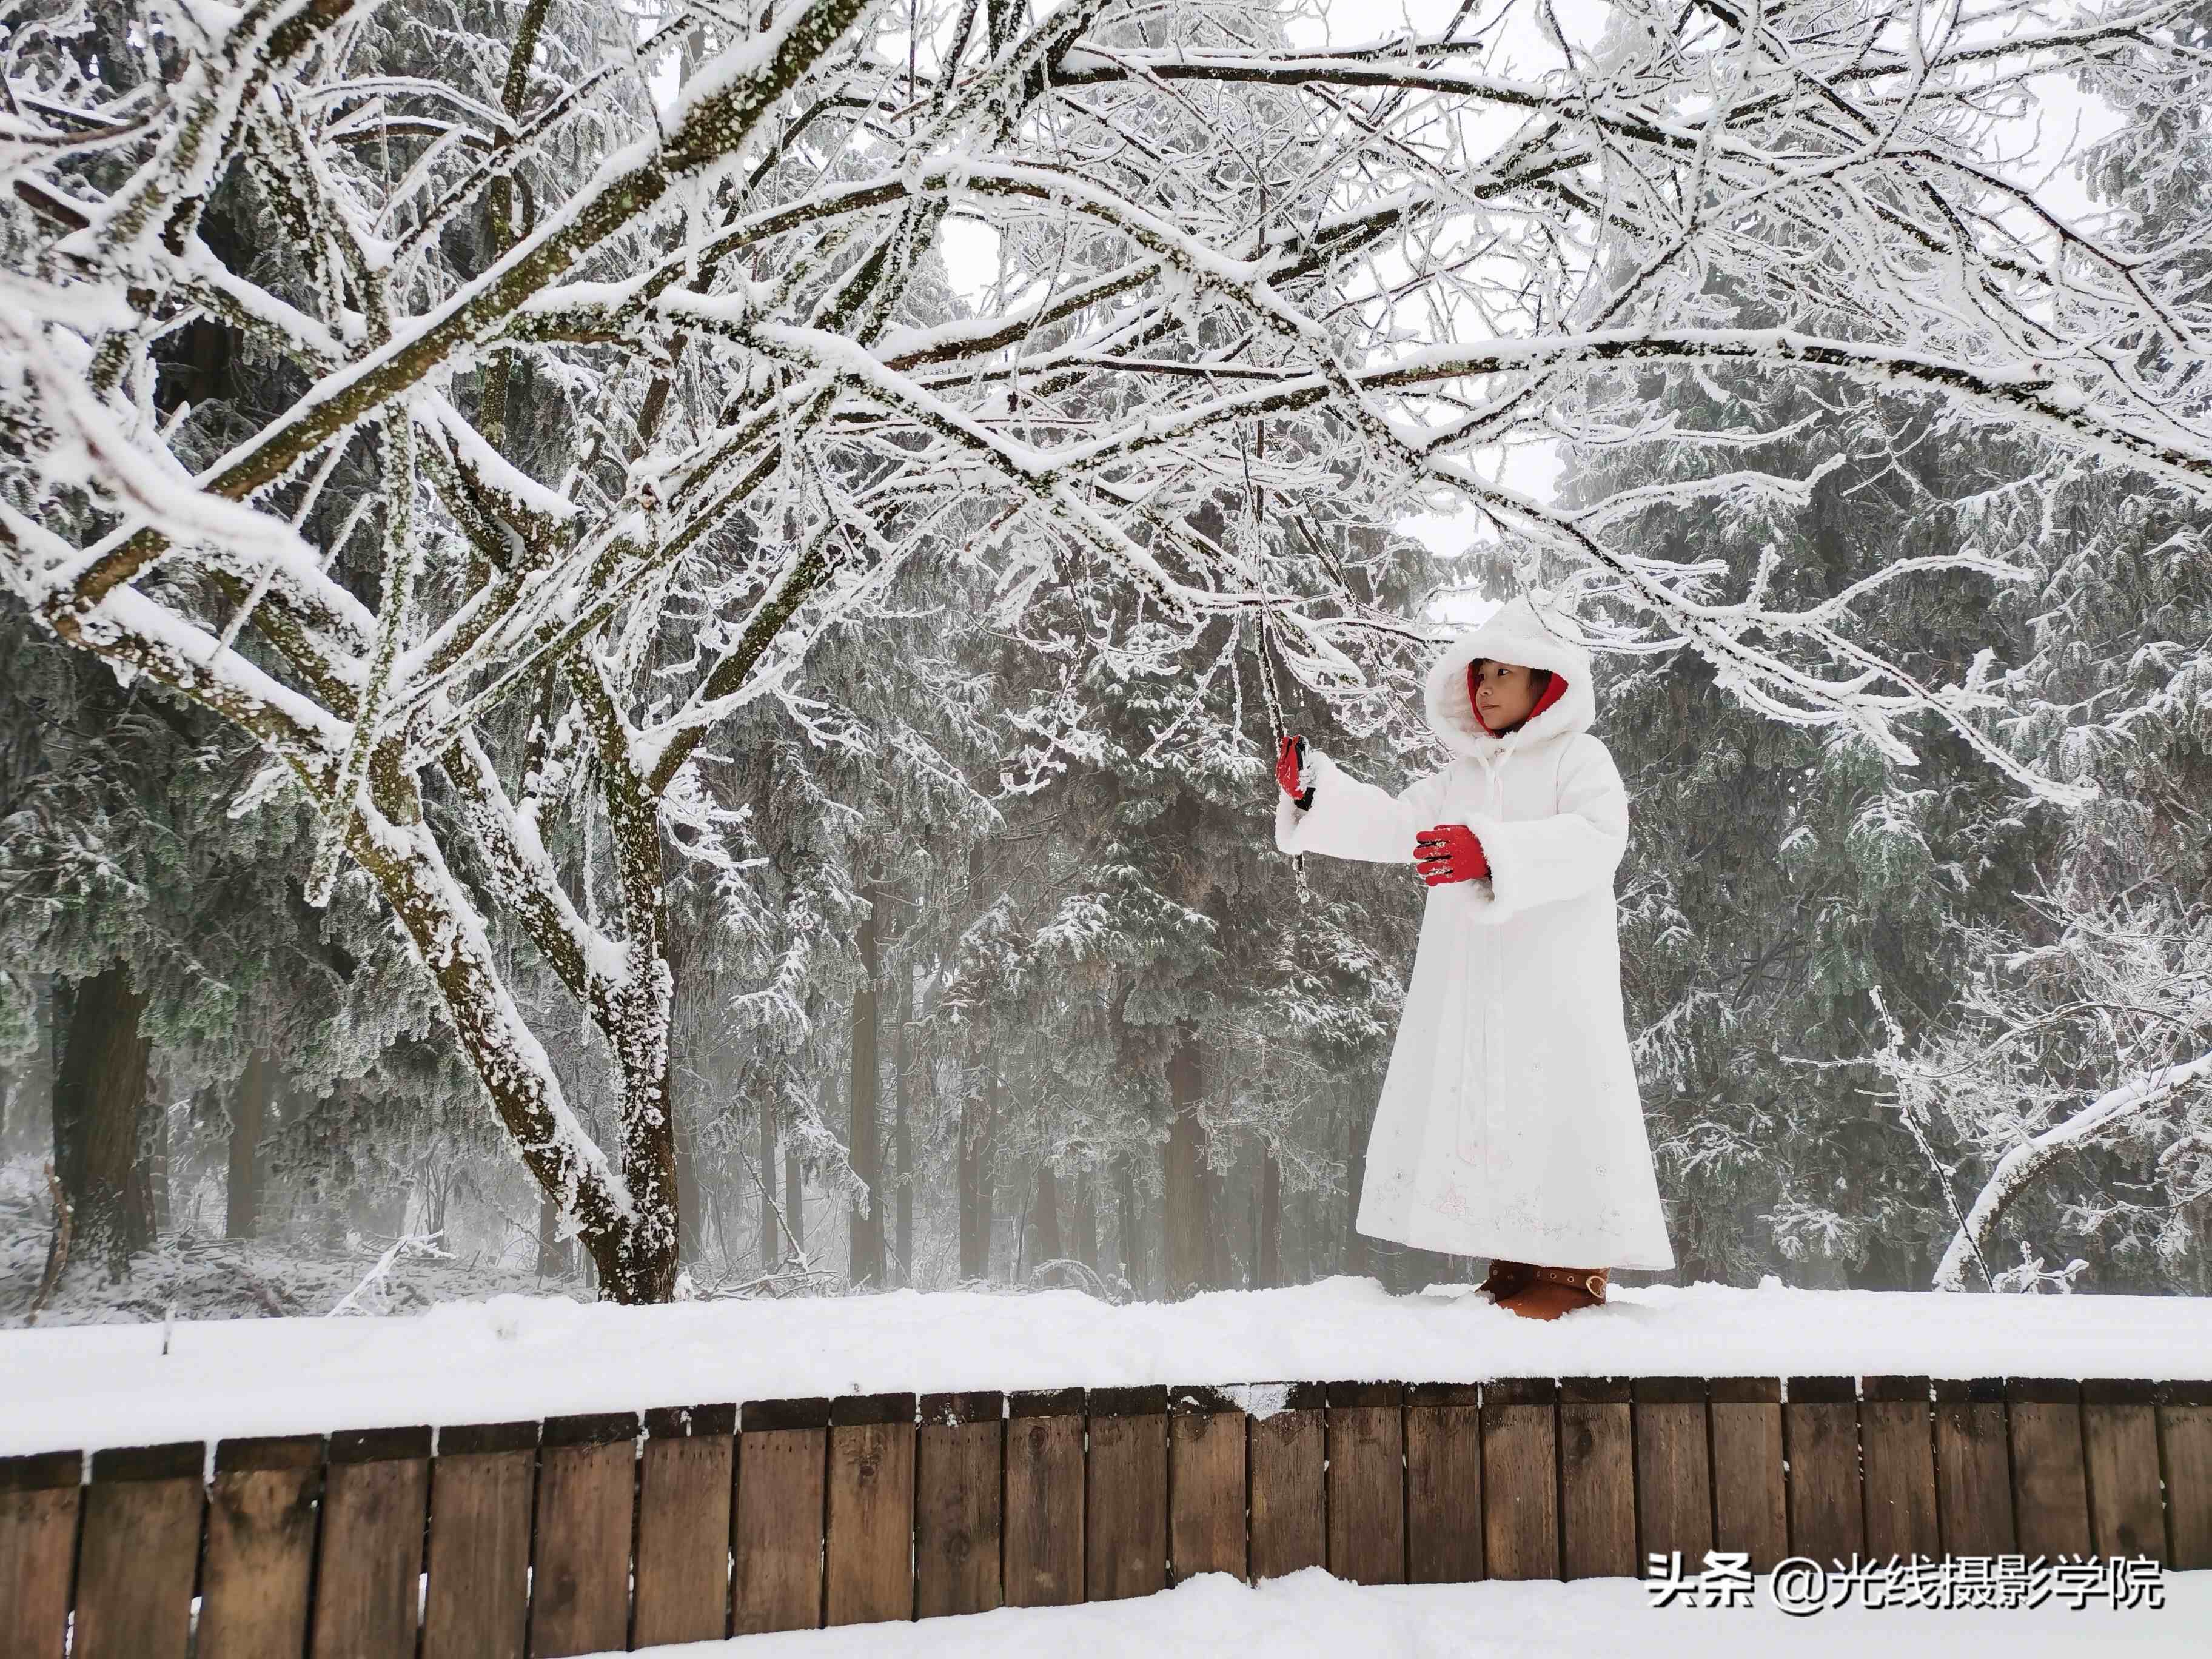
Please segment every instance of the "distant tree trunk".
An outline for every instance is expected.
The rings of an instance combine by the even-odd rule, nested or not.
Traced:
[[[1041,1262],[1064,1259],[1065,1254],[1060,1222],[1057,1179],[1049,1157],[1040,1161],[1036,1185],[1033,1208],[1036,1234],[1036,1260]]]
[[[366,1241],[374,1239],[395,1240],[404,1234],[410,1193],[406,1186],[376,1193],[365,1186],[356,1186],[349,1194],[348,1207],[353,1227]]]
[[[730,1218],[730,1184],[727,1180],[718,1180],[702,1199],[707,1209],[707,1220],[702,1220],[702,1260],[706,1260],[706,1221],[711,1219],[714,1248],[719,1252],[720,1273],[726,1273],[733,1263],[733,1240]]]
[[[1206,1275],[1208,1223],[1204,1129],[1198,1115],[1202,1097],[1200,1057],[1195,1022],[1179,1021],[1176,1044],[1167,1066],[1171,1121],[1164,1157],[1166,1249],[1166,1297],[1170,1300],[1184,1299],[1203,1287]]]
[[[1133,1297],[1143,1298],[1148,1288],[1141,1235],[1139,1230],[1139,1209],[1132,1162],[1126,1154],[1116,1160],[1119,1243],[1121,1274]]]
[[[1254,1277],[1255,1288],[1274,1288],[1285,1284],[1281,1255],[1282,1186],[1280,1166],[1271,1145],[1262,1147],[1255,1249],[1255,1255]]]
[[[959,1188],[961,1275],[963,1279],[988,1278],[993,1207],[991,1152],[1001,1091],[992,1044],[985,1043],[982,1059],[987,1073],[985,1090],[980,1102],[971,1088],[963,1094],[961,1115],[958,1170]]]
[[[1230,1203],[1225,1173],[1201,1162],[1200,1176],[1205,1197],[1206,1226],[1204,1235],[1205,1275],[1200,1287],[1207,1290],[1237,1287],[1234,1253],[1230,1237],[1230,1217],[1233,1212]]]
[[[896,1283],[909,1286],[913,1284],[913,1238],[914,1204],[911,1136],[908,1115],[907,1071],[908,1061],[908,1028],[913,1014],[912,970],[903,968],[894,1043],[894,1138],[896,1164]]]
[[[704,1252],[704,1213],[696,1151],[697,1113],[687,1110],[678,1116],[673,1127],[673,1158],[677,1182],[678,1247],[678,1261],[679,1268],[700,1262]]]
[[[39,1044],[33,1062],[33,1072],[27,1084],[27,1099],[45,1102],[47,1107],[46,1138],[51,1138],[53,1092],[58,1075],[64,1040],[66,984],[58,975],[47,976],[40,1000],[40,1027]],[[31,1136],[33,1145],[40,1137]]]
[[[268,1107],[276,1073],[264,1050],[251,1051],[234,1096],[229,1139],[226,1198],[225,1237],[233,1239],[250,1239],[258,1236],[260,1175],[258,1152],[265,1130]]]
[[[1099,1268],[1094,1176],[1088,1170],[1079,1176],[1075,1206],[1073,1251],[1074,1258],[1095,1273]]]
[[[143,1126],[146,1135],[146,1154],[137,1166],[142,1172],[148,1188],[144,1204],[151,1221],[151,1237],[156,1239],[171,1227],[170,1204],[170,1151],[167,1113],[157,1101],[146,1111]]]
[[[775,1213],[775,1188],[777,1174],[777,1128],[775,1101],[764,1096],[759,1105],[757,1171],[759,1206],[758,1257],[762,1273],[772,1273],[781,1259],[783,1245]]]
[[[149,1247],[155,1236],[149,1191],[141,1165],[150,1044],[140,1029],[145,1004],[121,968],[112,968],[75,986],[52,1096],[57,1173],[73,1211],[71,1257],[77,1261],[103,1261],[112,1279],[127,1276],[130,1253]]]
[[[35,1046],[13,1075],[14,1103],[8,1110],[5,1133],[0,1134],[0,1150],[30,1149],[50,1139],[50,1127],[39,1124],[39,1102],[51,1103],[55,1076],[57,1003],[55,981],[48,976],[39,976],[32,981]]]
[[[860,924],[856,942],[863,974],[850,1014],[849,1085],[850,1102],[848,1155],[854,1173],[866,1188],[865,1213],[857,1198],[851,1206],[848,1219],[848,1281],[882,1288],[885,1283],[884,1183],[880,1120],[878,1012],[878,909],[882,896],[872,889],[863,892],[868,904]]]
[[[786,1137],[784,1153],[784,1223],[788,1231],[790,1244],[796,1249],[805,1249],[805,1232],[803,1209],[803,1173],[796,1137]]]
[[[437,1234],[444,1231],[451,1187],[434,1165],[427,1166],[418,1173],[413,1183],[413,1193],[418,1205],[416,1226],[410,1231],[422,1234]],[[403,1214],[400,1231],[409,1231]]]
[[[54,982],[52,1045],[54,1059],[49,1115],[55,1170],[67,1202],[74,1208],[82,1187],[84,1164],[84,1125],[82,1103],[70,1091],[68,1056],[70,1030],[79,1000],[76,986],[58,977]]]
[[[558,1235],[562,1212],[551,1193],[541,1191],[538,1233],[537,1272],[539,1277],[566,1277],[568,1273],[566,1245]]]
[[[1346,1158],[1348,1172],[1348,1188],[1344,1224],[1343,1272],[1355,1276],[1370,1273],[1368,1240],[1357,1228],[1356,1218],[1364,1178],[1366,1126],[1357,1112],[1346,1114]]]

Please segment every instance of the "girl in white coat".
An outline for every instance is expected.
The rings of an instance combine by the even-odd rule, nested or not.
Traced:
[[[1512,1311],[1542,1319],[1602,1301],[1610,1267],[1662,1270],[1674,1266],[1625,1027],[1613,878],[1628,834],[1626,789],[1607,748],[1588,730],[1595,712],[1589,653],[1578,627],[1561,611],[1517,596],[1444,651],[1426,676],[1426,717],[1455,760],[1394,796],[1353,776],[1299,737],[1283,739],[1275,837],[1279,850],[1415,866],[1430,887],[1410,985],[1370,1140],[1357,1225],[1362,1233],[1432,1250],[1494,1258],[1485,1288]]]

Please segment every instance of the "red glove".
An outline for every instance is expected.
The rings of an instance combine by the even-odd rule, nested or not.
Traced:
[[[1425,883],[1430,886],[1474,878],[1490,874],[1490,867],[1479,840],[1467,825],[1456,823],[1433,827],[1417,835],[1416,862]]]
[[[1279,739],[1276,775],[1279,786],[1285,793],[1291,795],[1302,810],[1310,805],[1312,792],[1310,785],[1301,791],[1300,776],[1303,769],[1305,743],[1303,736],[1284,736]]]

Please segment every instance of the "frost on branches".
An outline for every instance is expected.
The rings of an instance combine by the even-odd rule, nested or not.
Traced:
[[[1890,580],[1944,566],[2012,574],[1972,550],[1892,561],[1849,594],[1803,611],[1715,588],[1711,567],[1626,554],[1613,531],[1662,488],[1717,510],[1791,499],[1802,481],[1741,467],[1555,510],[1497,480],[1511,445],[1663,430],[1648,377],[1699,367],[1883,386],[1950,428],[2000,430],[2049,446],[2058,472],[2116,469],[2177,498],[2212,489],[2212,431],[2198,386],[2208,307],[2170,247],[2134,247],[2050,210],[2016,151],[2035,92],[2093,75],[2136,107],[2195,102],[2203,69],[2179,4],[1620,3],[1570,42],[1547,4],[1468,4],[1443,35],[1350,40],[1294,5],[1072,0],[1040,19],[1007,0],[781,0],[755,6],[261,0],[241,8],[24,0],[5,21],[0,346],[0,561],[14,598],[60,638],[210,708],[252,735],[327,826],[309,896],[366,878],[392,906],[522,1158],[568,1209],[617,1297],[667,1298],[676,1267],[665,860],[712,831],[698,781],[716,722],[763,701],[805,727],[810,649],[831,627],[862,625],[903,563],[948,548],[993,571],[1011,635],[1042,584],[1077,597],[1103,655],[1143,630],[1245,632],[1316,695],[1347,699],[1426,652],[1429,633],[1358,598],[1337,558],[1350,530],[1448,492],[1604,597],[1612,644],[1699,651],[1737,697],[1786,721],[1846,726],[1903,763],[1908,722],[1942,724],[2034,792],[2070,798],[1986,734],[1988,663],[1931,686],[1887,662],[1875,616]],[[599,1034],[621,1099],[619,1146],[594,1144],[512,994],[507,965],[525,949],[549,965]],[[953,221],[995,236],[1000,272],[971,304],[950,299],[944,252]],[[253,392],[203,419],[191,388],[210,354],[240,365]],[[1700,435],[1754,456],[1767,432]]]

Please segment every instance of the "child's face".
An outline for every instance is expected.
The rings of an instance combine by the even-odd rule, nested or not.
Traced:
[[[1475,702],[1483,722],[1494,732],[1527,716],[1537,701],[1532,672],[1524,665],[1487,659],[1480,665],[1475,685]]]

